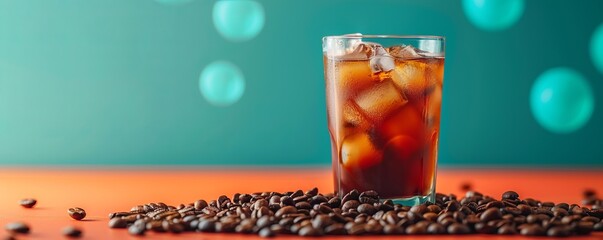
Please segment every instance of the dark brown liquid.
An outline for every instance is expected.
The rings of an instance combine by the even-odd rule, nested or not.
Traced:
[[[380,193],[382,198],[399,198],[428,195],[434,187],[442,92],[443,70],[444,58],[396,59],[394,70],[388,72],[372,73],[369,64],[369,60],[350,60],[332,59],[324,57],[327,95],[329,131],[331,135],[334,178],[336,190],[346,192],[356,189],[360,191],[374,190]]]

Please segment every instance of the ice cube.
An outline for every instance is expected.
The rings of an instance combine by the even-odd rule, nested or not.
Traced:
[[[419,139],[423,139],[423,133],[425,128],[423,119],[421,115],[420,111],[417,110],[413,104],[407,104],[406,106],[389,116],[383,121],[377,129],[377,133],[375,138],[378,142],[382,142],[386,143],[396,137],[401,135],[408,136],[415,139],[420,142]]]
[[[373,73],[386,72],[388,72],[395,68],[395,64],[394,59],[382,46],[377,44],[378,45],[373,45],[374,53],[374,54],[370,59],[370,63],[371,69]]]
[[[391,80],[386,80],[384,81],[375,83],[369,88],[359,93],[354,100],[360,111],[372,121],[379,121],[393,111],[405,105],[408,101],[404,95]]]
[[[343,105],[343,114],[344,126],[347,127],[353,127],[351,128],[357,127],[363,124],[368,124],[368,122],[362,114],[356,105],[352,102],[349,102]]]
[[[359,133],[357,134],[351,135],[345,138],[342,144],[341,151],[341,162],[346,169],[350,169],[367,168],[375,165],[379,163],[382,159],[382,153],[374,147],[370,140],[369,136],[365,133]]]
[[[346,60],[367,60],[371,58],[374,54],[373,45],[372,43],[368,43],[359,41],[351,44],[351,47],[345,52],[347,53],[342,55],[337,59]]]
[[[429,65],[421,61],[415,60],[411,60],[409,61],[405,61],[399,64],[390,74],[390,76],[393,81],[399,88],[403,90],[406,95],[412,98],[415,97],[421,98],[425,90],[433,84],[432,75],[430,75]]]
[[[387,50],[391,56],[399,58],[403,58],[407,59],[418,58],[422,56],[419,54],[421,51],[409,45],[403,45],[399,46],[393,46],[388,48]]]

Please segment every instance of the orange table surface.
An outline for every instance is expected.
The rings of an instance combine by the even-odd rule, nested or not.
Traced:
[[[266,191],[290,191],[299,189],[306,190],[317,186],[321,192],[333,192],[331,169],[324,168],[242,169],[205,169],[201,168],[177,169],[104,169],[100,170],[84,169],[44,169],[2,168],[0,172],[0,225],[15,221],[24,221],[31,226],[31,234],[19,236],[19,239],[63,239],[61,232],[63,228],[70,225],[79,227],[84,231],[82,239],[141,239],[129,235],[125,229],[108,229],[108,213],[119,211],[128,211],[132,206],[153,202],[163,202],[169,205],[192,202],[198,199],[215,199],[220,195],[232,196],[235,192],[248,193]],[[537,199],[558,202],[580,203],[584,188],[590,188],[603,194],[603,170],[537,170],[531,169],[487,170],[440,169],[438,173],[437,192],[463,194],[459,186],[464,182],[471,182],[475,189],[485,194],[499,198],[504,191],[511,189],[517,191],[521,198],[531,197]],[[255,235],[223,234],[202,233],[160,234],[150,232],[143,238],[148,239],[260,239]],[[69,207],[83,207],[88,212],[85,221],[77,221],[70,219],[66,212]],[[458,239],[460,236],[379,236],[380,239]],[[17,204],[21,198],[36,198],[39,203],[32,209],[24,209]],[[503,237],[494,235],[471,235],[462,237],[468,239],[497,238],[530,239],[522,236]],[[603,239],[603,232],[599,232],[579,239]],[[352,237],[324,237],[321,239],[346,239]],[[289,239],[306,239],[293,236],[282,236]],[[369,239],[378,238],[374,236],[356,238]]]

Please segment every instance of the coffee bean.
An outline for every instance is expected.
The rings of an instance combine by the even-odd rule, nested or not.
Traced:
[[[347,232],[343,224],[339,223],[335,223],[337,224],[332,224],[326,227],[324,233],[327,235],[345,235]]]
[[[369,216],[375,214],[377,211],[373,205],[367,203],[363,203],[358,206],[357,209],[359,213],[363,213],[369,215]]]
[[[582,221],[586,221],[594,223],[597,223],[601,221],[602,220],[596,217],[591,216],[587,216],[585,217],[584,217],[580,220]]]
[[[275,215],[278,219],[279,218],[283,217],[284,215],[289,214],[297,213],[297,208],[292,206],[286,206],[281,208],[275,213]]]
[[[198,225],[197,229],[201,232],[214,232],[216,223],[214,220],[203,220],[199,222]]]
[[[359,199],[360,203],[364,203],[371,204],[377,203],[379,200],[379,196],[377,192],[375,191],[370,190],[368,191],[363,192],[359,195]]]
[[[337,197],[335,197],[328,200],[329,207],[330,206],[332,208],[339,208],[341,205],[341,199]]]
[[[519,197],[518,193],[517,193],[513,191],[507,191],[502,194],[502,199],[509,199],[514,200],[519,198]]]
[[[86,214],[85,210],[81,208],[77,207],[73,208],[69,208],[67,211],[70,217],[76,220],[82,220],[84,217],[85,219]]]
[[[110,214],[109,228],[123,228],[131,224],[136,227],[155,231],[179,233],[183,231],[257,233],[270,230],[274,234],[297,234],[302,236],[335,235],[347,234],[354,235],[399,234],[403,233],[412,234],[465,234],[473,232],[481,233],[516,234],[518,230],[522,235],[541,235],[562,236],[578,234],[587,234],[602,228],[601,220],[603,213],[599,208],[584,208],[574,204],[546,202],[530,199],[520,200],[508,191],[501,201],[474,191],[467,192],[464,198],[459,200],[453,195],[436,194],[436,203],[420,204],[412,207],[395,204],[390,200],[379,202],[378,194],[372,190],[360,193],[353,191],[346,193],[342,199],[332,194],[320,194],[317,189],[312,189],[305,193],[299,190],[294,192],[259,192],[251,194],[235,194],[232,201],[224,195],[208,204],[199,200],[188,205],[169,206],[163,203],[150,203],[133,207],[130,212],[119,212]]]
[[[594,225],[592,222],[582,221],[578,221],[580,222],[575,222],[571,224],[571,226],[575,233],[581,235],[585,235],[590,233],[593,231]]]
[[[593,225],[593,231],[603,231],[603,221],[598,223],[597,223]]]
[[[311,204],[305,201],[300,201],[302,202],[297,202],[295,205],[296,208],[299,209],[306,209],[308,210],[312,208]]]
[[[356,200],[350,200],[348,201],[347,201],[343,204],[342,209],[345,212],[350,210],[351,209],[356,209],[360,204],[360,202]]]
[[[258,235],[263,238],[271,238],[276,236],[274,232],[269,228],[264,228],[259,231]]]
[[[27,208],[31,208],[36,205],[37,201],[36,199],[31,198],[27,198],[19,201],[19,203],[22,207]]]
[[[205,200],[201,199],[200,200],[196,200],[194,203],[194,209],[197,210],[201,210],[208,206],[208,204]]]
[[[345,227],[349,235],[361,235],[365,233],[366,233],[365,228],[365,224],[363,223],[349,223],[345,225]]]
[[[126,228],[128,224],[128,222],[118,217],[111,219],[108,224],[110,228]]]
[[[272,225],[273,221],[273,219],[269,216],[263,216],[257,220],[256,225],[261,229],[269,226]]]
[[[500,235],[512,235],[517,234],[517,233],[514,227],[510,225],[504,225],[500,227],[497,232]]]
[[[541,236],[545,234],[545,230],[540,226],[536,224],[529,224],[521,229],[520,232],[521,235],[532,236]]]
[[[485,223],[481,222],[480,223],[476,223],[474,226],[475,231],[478,233],[485,234],[491,234],[496,232],[498,230],[493,226],[491,226]]]
[[[471,183],[472,182],[462,182],[460,186],[460,189],[463,191],[468,191],[473,189],[473,187]]]
[[[571,229],[567,226],[558,226],[548,229],[547,234],[548,236],[555,237],[565,237],[570,236],[571,232]]]
[[[22,222],[12,222],[5,225],[5,230],[12,233],[27,234],[29,233],[30,229],[30,227],[26,224]]]
[[[453,234],[467,234],[471,232],[471,230],[466,226],[462,224],[458,223],[454,223],[447,227],[447,229],[448,233]]]
[[[446,232],[446,230],[441,224],[437,223],[431,223],[427,228],[427,230],[426,230],[428,234],[445,234]]]
[[[145,227],[141,226],[137,224],[134,224],[129,227],[128,228],[128,233],[132,235],[139,236],[141,236],[145,234]]]
[[[315,187],[311,189],[306,192],[306,195],[313,196],[317,195],[318,193],[318,188]]]
[[[312,205],[316,205],[321,203],[329,201],[323,196],[321,195],[317,195],[315,196],[311,198],[310,197],[309,203]]]
[[[316,236],[318,236],[322,235],[322,231],[319,230],[315,228],[310,225],[303,227],[298,231],[298,235],[305,237]]]
[[[81,237],[82,233],[82,231],[78,228],[71,226],[67,226],[69,227],[65,227],[62,232],[64,236],[72,238],[77,238]]]
[[[502,217],[500,210],[496,208],[490,208],[481,214],[480,220],[484,222],[487,222],[493,220],[501,219]]]

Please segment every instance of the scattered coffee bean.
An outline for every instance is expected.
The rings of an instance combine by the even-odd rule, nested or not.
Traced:
[[[37,200],[32,198],[27,198],[19,201],[19,203],[22,207],[27,208],[31,208],[35,206],[37,202]]]
[[[69,208],[67,211],[70,217],[76,220],[82,220],[84,217],[85,219],[86,214],[85,210],[81,208],[77,207],[73,208]]]
[[[26,224],[22,222],[12,222],[5,225],[5,230],[6,230],[11,233],[28,234],[30,230],[30,227]]]
[[[574,204],[546,202],[528,198],[522,200],[515,191],[506,191],[499,200],[473,190],[467,191],[464,197],[459,199],[454,195],[436,194],[435,203],[428,203],[410,207],[397,204],[390,200],[380,201],[378,192],[372,191],[359,192],[354,190],[346,194],[341,198],[333,194],[321,194],[314,188],[304,192],[300,190],[282,193],[276,192],[260,192],[249,194],[235,194],[232,200],[224,195],[208,203],[202,199],[189,204],[181,204],[175,207],[160,203],[152,203],[134,206],[129,212],[116,212],[109,215],[109,228],[127,228],[132,235],[142,235],[146,231],[179,233],[184,231],[254,233],[262,237],[271,237],[282,234],[293,234],[305,237],[314,237],[324,235],[336,235],[455,234],[469,234],[474,233],[489,234],[541,236],[559,237],[589,234],[593,231],[603,231],[603,209],[595,208],[584,208]]]
[[[82,230],[81,230],[78,228],[71,226],[67,226],[69,227],[65,227],[62,232],[64,236],[72,238],[78,238],[82,236]]]

